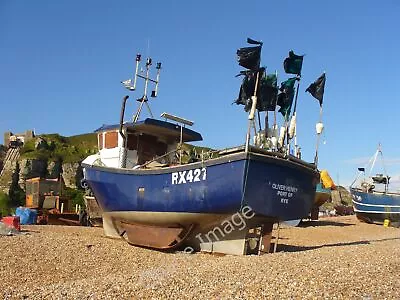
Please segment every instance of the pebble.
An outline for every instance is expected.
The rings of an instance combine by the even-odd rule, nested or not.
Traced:
[[[260,256],[219,256],[202,253],[186,254],[181,252],[167,253],[128,245],[123,241],[104,237],[102,228],[66,226],[21,226],[26,235],[0,236],[0,299],[192,299],[400,299],[400,229],[359,222],[354,216],[324,218],[295,227],[281,228],[278,252]]]

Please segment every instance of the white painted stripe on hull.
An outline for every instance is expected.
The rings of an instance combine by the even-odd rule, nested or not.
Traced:
[[[370,204],[366,204],[352,200],[354,204],[355,203],[359,205],[365,206],[376,207],[385,207],[396,208],[400,208],[400,205],[386,205]]]
[[[400,193],[392,192],[388,192],[378,191],[374,190],[372,194],[373,195],[385,195],[393,197],[400,197]],[[351,188],[351,192],[352,191],[362,194],[370,194],[372,193],[367,193],[364,191],[358,188]]]
[[[383,214],[400,214],[400,210],[399,212],[385,211],[371,211],[359,210],[354,208],[354,212],[370,213]]]

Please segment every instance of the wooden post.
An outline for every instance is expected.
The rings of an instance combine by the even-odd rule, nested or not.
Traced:
[[[261,238],[259,250],[258,254],[261,255],[269,253],[270,251],[271,242],[272,236],[273,222],[263,223],[261,230]]]
[[[278,221],[277,228],[277,232],[275,240],[273,253],[276,253],[277,247],[279,240],[280,227],[280,223]]]

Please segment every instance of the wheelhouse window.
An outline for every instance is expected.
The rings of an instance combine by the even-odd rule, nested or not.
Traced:
[[[99,150],[103,149],[103,133],[99,133],[98,136],[98,148]]]
[[[153,159],[158,156],[164,155],[167,151],[167,144],[162,142],[157,141],[157,137],[144,134],[139,136],[138,149],[138,158],[139,164],[142,164],[148,161]]]
[[[118,145],[118,132],[114,131],[116,132],[106,132],[105,135],[105,143],[104,148],[108,149],[117,147]]]
[[[137,150],[138,146],[137,143],[138,145],[138,140],[136,135],[132,134],[128,134],[127,142],[127,146],[128,150]]]

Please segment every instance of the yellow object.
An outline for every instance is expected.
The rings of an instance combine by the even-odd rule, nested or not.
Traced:
[[[32,195],[27,195],[26,198],[26,207],[33,207],[33,199]]]
[[[390,221],[387,219],[385,219],[383,224],[385,228],[386,227],[389,227]]]
[[[321,182],[324,188],[331,189],[335,189],[336,187],[332,179],[326,170],[321,170],[320,173]]]

